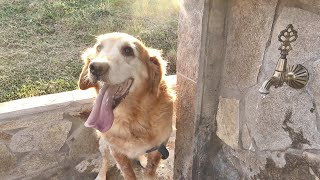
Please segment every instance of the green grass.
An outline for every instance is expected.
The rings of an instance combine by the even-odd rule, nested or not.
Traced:
[[[140,39],[148,46],[163,50],[163,55],[166,60],[170,62],[168,69],[169,74],[175,74],[176,45],[177,37],[178,7],[176,1],[170,0],[64,0],[0,0],[0,102],[39,95],[54,93],[76,89],[78,76],[81,70],[82,62],[80,59],[81,52],[88,47],[94,44],[96,35],[115,31],[128,33]]]

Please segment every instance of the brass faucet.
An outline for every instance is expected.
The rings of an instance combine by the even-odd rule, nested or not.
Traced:
[[[296,41],[297,37],[298,37],[297,32],[297,31],[293,29],[293,25],[289,24],[285,30],[281,31],[277,39],[281,42],[281,46],[279,48],[281,56],[280,57],[278,61],[273,75],[270,79],[265,81],[262,85],[262,87],[258,90],[262,94],[269,94],[270,87],[273,85],[275,88],[280,87],[285,83],[291,87],[296,89],[300,89],[304,87],[307,83],[309,79],[309,75],[308,71],[305,67],[300,64],[298,64],[294,65],[289,68],[288,67],[287,60],[286,56],[287,56],[290,50],[292,50],[292,47],[290,43]]]

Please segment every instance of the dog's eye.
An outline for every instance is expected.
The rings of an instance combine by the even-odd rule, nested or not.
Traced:
[[[103,49],[103,45],[101,44],[100,44],[96,47],[96,51],[99,52]]]
[[[134,56],[134,53],[132,47],[128,46],[126,46],[122,48],[122,54],[125,56]]]

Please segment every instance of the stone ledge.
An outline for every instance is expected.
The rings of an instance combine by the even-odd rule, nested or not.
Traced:
[[[38,113],[46,111],[49,111],[62,108],[68,108],[81,105],[91,104],[96,96],[95,89],[92,88],[87,90],[78,90],[70,91],[59,93],[46,95],[27,98],[6,102],[0,104],[0,121],[11,118]],[[176,84],[176,75],[172,75],[170,76],[166,76],[165,79],[168,83],[173,85],[174,88]]]
[[[80,90],[77,90],[59,93],[33,97],[16,100],[3,103],[0,104],[0,121],[6,119],[26,115],[38,113],[46,111],[54,110],[60,108],[67,107],[75,102],[79,102],[84,101],[89,102],[86,100],[93,100],[95,96],[95,89],[89,89],[84,91]]]

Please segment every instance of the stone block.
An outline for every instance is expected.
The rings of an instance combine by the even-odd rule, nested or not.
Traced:
[[[265,50],[267,42],[268,42],[271,29],[275,14],[276,5],[278,1],[274,0],[267,1],[263,0],[235,0],[231,2],[231,8],[228,20],[227,39],[225,60],[225,64],[223,70],[223,76],[224,78],[222,84],[224,88],[242,91],[245,88],[252,86],[256,84],[260,66],[262,65]]]
[[[272,89],[270,94],[266,96],[259,94],[257,85],[251,89],[246,96],[246,105],[245,112],[247,121],[246,124],[251,134],[250,134],[260,151],[261,150],[279,150],[289,148],[289,147],[301,149],[315,148],[319,148],[320,140],[320,134],[317,128],[316,114],[310,110],[314,109],[311,96],[304,90],[296,90],[286,86],[280,88]]]
[[[298,64],[302,64],[307,61],[312,61],[320,59],[320,53],[319,49],[320,45],[320,15],[308,11],[303,9],[292,7],[284,7],[281,11],[279,17],[275,23],[271,40],[271,43],[266,52],[265,65],[261,72],[262,72],[262,79],[266,79],[272,75],[279,57],[280,57],[280,51],[278,50],[280,43],[278,40],[278,36],[281,31],[286,28],[288,24],[293,24],[294,28],[298,33],[298,37],[295,42],[291,43],[293,50],[289,52],[289,54],[287,57],[289,65]]]
[[[78,130],[77,130],[68,138],[67,143],[70,149],[69,154],[70,157],[75,158],[83,157],[85,156],[94,154],[99,153],[99,143],[98,138],[94,129],[90,128],[87,128],[82,125]]]
[[[18,178],[25,178],[29,177],[29,178],[35,175],[41,174],[41,172],[47,169],[52,168],[58,165],[57,155],[52,153],[42,152],[31,152],[31,153],[22,158],[19,162],[18,166],[10,172],[12,179]]]
[[[72,93],[70,92],[61,92],[63,93],[51,94],[27,98],[20,99],[3,103],[0,103],[0,120],[4,120],[17,117],[25,116],[47,111],[50,111],[62,108],[67,108],[68,104],[69,106],[73,100]]]
[[[217,119],[217,136],[228,145],[232,147],[233,148],[238,148],[239,138],[239,100],[233,99],[229,99],[220,97],[219,99],[219,103],[217,115],[216,121]]]
[[[6,175],[8,171],[15,167],[16,163],[17,163],[16,158],[10,151],[5,144],[0,144],[0,175]]]
[[[0,130],[8,130],[24,128],[34,126],[51,122],[64,119],[63,118],[63,112],[61,111],[48,111],[50,112],[45,112],[32,115],[18,117],[4,121],[0,122]]]
[[[243,178],[246,179],[284,179],[293,180],[310,179],[314,179],[318,174],[319,163],[317,155],[310,153],[304,152],[302,156],[297,153],[292,153],[285,151],[284,152],[278,151],[265,151],[257,153],[245,150],[238,149],[236,150],[229,148],[231,147],[224,146],[223,151],[224,160],[220,163],[218,162],[222,168],[219,169],[218,174],[226,168],[232,168],[228,171],[231,172],[230,176],[234,176],[234,172],[240,171]],[[313,171],[308,170],[312,169]]]
[[[0,103],[0,120],[5,120],[9,119],[28,115],[28,116],[33,114],[60,109],[68,110],[70,107],[74,109],[76,106],[81,108],[81,106],[89,104],[91,105],[96,95],[96,91],[92,88],[87,90],[77,90],[52,94],[21,99],[7,102],[4,103]]]
[[[272,159],[268,158],[267,159],[265,167],[260,171],[260,173],[254,176],[254,179],[282,179],[289,180],[315,179],[320,179],[316,177],[319,175],[315,175],[312,169],[316,169],[314,167],[309,164],[307,160],[302,157],[298,155],[290,154],[287,153],[284,157],[285,157],[286,165],[282,167],[277,167],[275,163],[274,163]]]
[[[10,145],[10,149],[14,152],[18,152],[41,151],[51,152],[58,151],[64,144],[67,138],[67,136],[71,128],[72,123],[68,121],[58,121],[54,122],[41,125],[33,126],[20,131],[15,134],[12,138]]]
[[[195,110],[196,90],[196,84],[190,80],[178,74],[177,77],[177,113],[176,126],[177,130],[175,146],[176,147],[175,152],[175,158],[174,162],[175,172],[174,171],[175,176],[174,179],[179,179],[183,178],[190,179],[192,171],[193,151],[192,147],[193,145],[193,141],[194,133],[193,135],[194,127]]]

